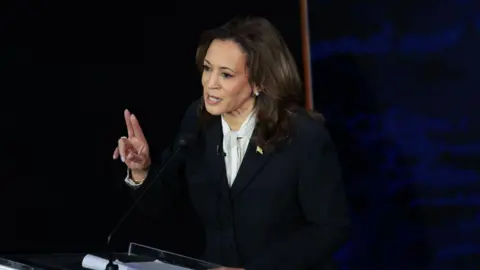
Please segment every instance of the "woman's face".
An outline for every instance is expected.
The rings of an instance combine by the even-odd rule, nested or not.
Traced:
[[[205,57],[202,76],[202,81],[205,107],[208,112],[213,115],[223,115],[221,114],[240,112],[253,109],[254,104],[254,99],[252,93],[252,88],[248,81],[246,63],[246,56],[241,49],[235,42],[227,40],[214,40],[210,45]]]

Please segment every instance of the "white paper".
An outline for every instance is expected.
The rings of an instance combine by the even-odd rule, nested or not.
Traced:
[[[0,265],[0,270],[16,270],[16,268],[8,267],[9,266]]]
[[[114,264],[119,265],[119,270],[191,270],[191,269],[178,266],[162,262],[157,260],[153,262],[139,262],[123,263],[115,259]],[[93,270],[105,270],[109,260],[96,256],[88,254],[82,259],[82,267]]]
[[[164,263],[160,261],[156,260],[158,261],[150,262],[138,262],[126,263],[124,264],[130,268],[128,269],[145,270],[191,270],[190,268],[186,268],[170,264]]]
[[[89,254],[88,254],[83,258],[82,263],[82,267],[85,268],[93,270],[105,270],[106,267],[109,262],[109,260],[96,256]],[[114,264],[115,264],[119,266],[119,270],[133,270],[121,262],[115,259]]]

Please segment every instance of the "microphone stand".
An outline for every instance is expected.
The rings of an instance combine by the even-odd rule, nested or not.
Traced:
[[[105,270],[119,270],[119,266],[115,264],[114,263],[114,259],[113,252],[110,244],[112,235],[112,233],[110,233],[107,240],[107,248],[109,261],[105,268]],[[122,218],[121,223],[123,220]]]
[[[108,263],[105,268],[105,270],[117,270],[119,269],[118,265],[114,264],[112,260],[112,256],[109,255],[110,258]]]
[[[109,261],[104,270],[117,270],[119,269],[118,265],[114,264],[114,259],[113,252],[111,252],[111,240],[112,236],[113,236],[135,208],[140,201],[163,171],[166,169],[169,164],[175,157],[178,152],[185,146],[189,143],[190,138],[185,135],[184,138],[182,136],[178,141],[178,146],[171,156],[168,160],[149,183],[146,183],[146,185],[141,193],[131,205],[116,224],[108,236],[107,241],[107,246]]]

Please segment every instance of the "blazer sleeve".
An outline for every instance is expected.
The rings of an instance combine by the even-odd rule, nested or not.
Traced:
[[[177,143],[180,137],[186,134],[195,135],[199,132],[197,112],[199,101],[197,100],[191,104],[185,113],[175,140],[167,149],[159,153],[151,153],[152,163],[149,169],[148,175],[142,184],[138,186],[134,186],[128,185],[134,199],[139,199],[139,195],[142,197],[138,205],[140,211],[149,216],[156,216],[164,210],[171,209],[177,198],[180,198],[185,186],[184,175],[184,166],[186,158],[188,154],[188,146],[182,148],[175,154],[179,146]],[[149,191],[143,196],[146,188]],[[161,173],[162,167],[164,169]]]
[[[245,270],[286,269],[310,269],[326,261],[331,260],[334,255],[348,239],[349,235],[350,222],[347,203],[341,175],[341,171],[335,147],[327,130],[320,124],[311,129],[309,144],[305,144],[308,148],[305,153],[298,181],[298,198],[306,220],[307,225],[280,241],[269,249],[251,264],[246,266]]]

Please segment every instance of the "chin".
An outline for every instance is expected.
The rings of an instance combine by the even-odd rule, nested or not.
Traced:
[[[225,113],[225,109],[221,106],[215,105],[213,106],[205,103],[205,108],[206,110],[209,114],[217,116],[217,115],[221,115]]]

